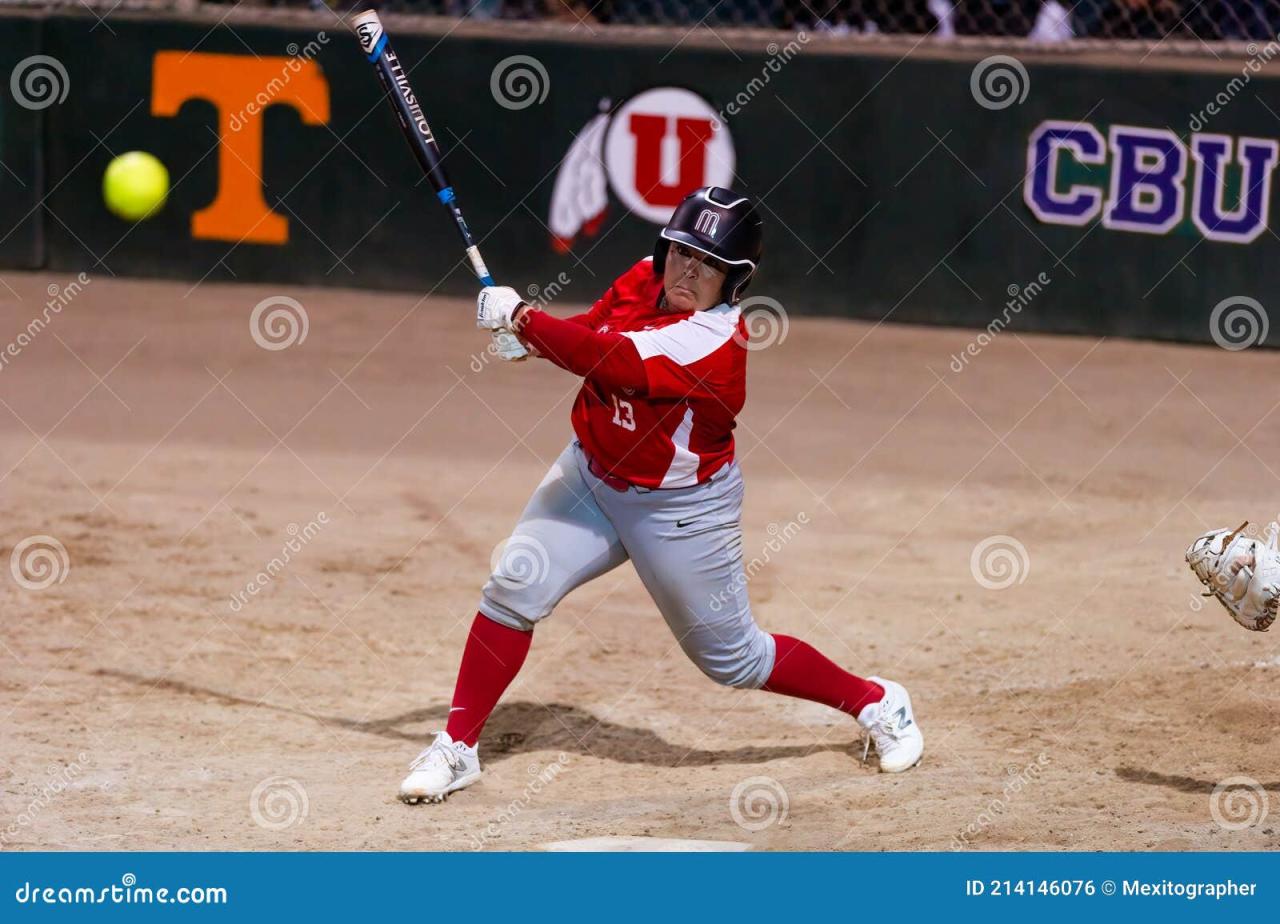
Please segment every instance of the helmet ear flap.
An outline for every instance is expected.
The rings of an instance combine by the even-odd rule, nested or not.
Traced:
[[[656,276],[664,276],[666,259],[670,244],[668,240],[659,236],[655,245],[653,259],[653,265]]]
[[[731,305],[738,304],[755,274],[752,269],[744,267],[733,271],[726,279],[723,291],[724,300]]]

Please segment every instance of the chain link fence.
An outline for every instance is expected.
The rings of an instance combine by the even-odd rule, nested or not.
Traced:
[[[1212,55],[1214,43],[1272,41],[1280,30],[1280,0],[382,0],[373,4],[384,12],[491,21],[559,22],[591,28],[611,25],[727,28],[749,27],[855,36],[915,36],[934,43],[973,37],[1025,40],[1046,44],[1101,40],[1135,40],[1197,46]],[[329,9],[344,15],[355,6],[353,0],[43,0],[0,0],[0,7],[88,8],[101,11],[152,9],[234,11]]]
[[[1227,40],[1271,40],[1280,30],[1280,0],[992,0],[703,0],[432,0],[389,0],[385,8],[400,12],[424,11],[440,15],[519,19],[553,18],[599,24],[749,26],[785,29],[804,28],[851,34],[915,34],[944,39],[960,36],[988,36],[1063,41],[1073,38]]]

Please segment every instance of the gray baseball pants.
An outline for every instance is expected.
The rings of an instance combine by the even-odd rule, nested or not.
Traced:
[[[775,640],[755,624],[746,591],[740,520],[744,488],[738,464],[730,463],[707,482],[688,488],[651,490],[634,487],[619,492],[590,473],[584,452],[576,439],[563,451],[534,492],[484,587],[479,612],[501,624],[527,632],[550,614],[566,593],[630,560],[684,652],[708,676],[720,684],[755,689],[767,682],[775,660]]]

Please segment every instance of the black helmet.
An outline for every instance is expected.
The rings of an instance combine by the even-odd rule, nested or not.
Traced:
[[[671,242],[679,243],[712,257],[729,266],[721,297],[730,304],[737,304],[757,268],[762,254],[762,222],[751,200],[732,191],[721,187],[703,187],[688,195],[676,208],[666,226],[662,229],[654,251],[654,269],[660,277],[665,271],[666,258]]]

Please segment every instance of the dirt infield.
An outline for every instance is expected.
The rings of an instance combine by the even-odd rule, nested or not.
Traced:
[[[639,835],[746,842],[756,849],[1269,849],[1280,848],[1280,634],[1245,633],[1212,600],[1202,605],[1181,554],[1198,532],[1280,512],[1280,432],[1274,354],[1002,333],[964,365],[951,363],[974,333],[794,318],[784,341],[754,354],[738,443],[747,483],[745,555],[761,560],[749,587],[762,626],[807,638],[853,671],[897,678],[909,685],[927,741],[923,765],[893,778],[861,764],[855,724],[821,706],[713,685],[685,660],[628,565],[572,595],[538,632],[528,664],[484,733],[484,780],[442,806],[404,807],[393,798],[407,762],[443,720],[462,643],[492,552],[567,436],[573,380],[549,365],[487,363],[464,302],[327,290],[289,290],[307,313],[307,338],[278,352],[254,343],[249,313],[273,288],[94,279],[36,332],[17,339],[65,277],[9,273],[0,287],[0,348],[13,343],[0,372],[0,702],[0,844],[5,849],[516,849],[578,838]],[[1234,776],[1258,784],[1214,800],[1215,785]]]

